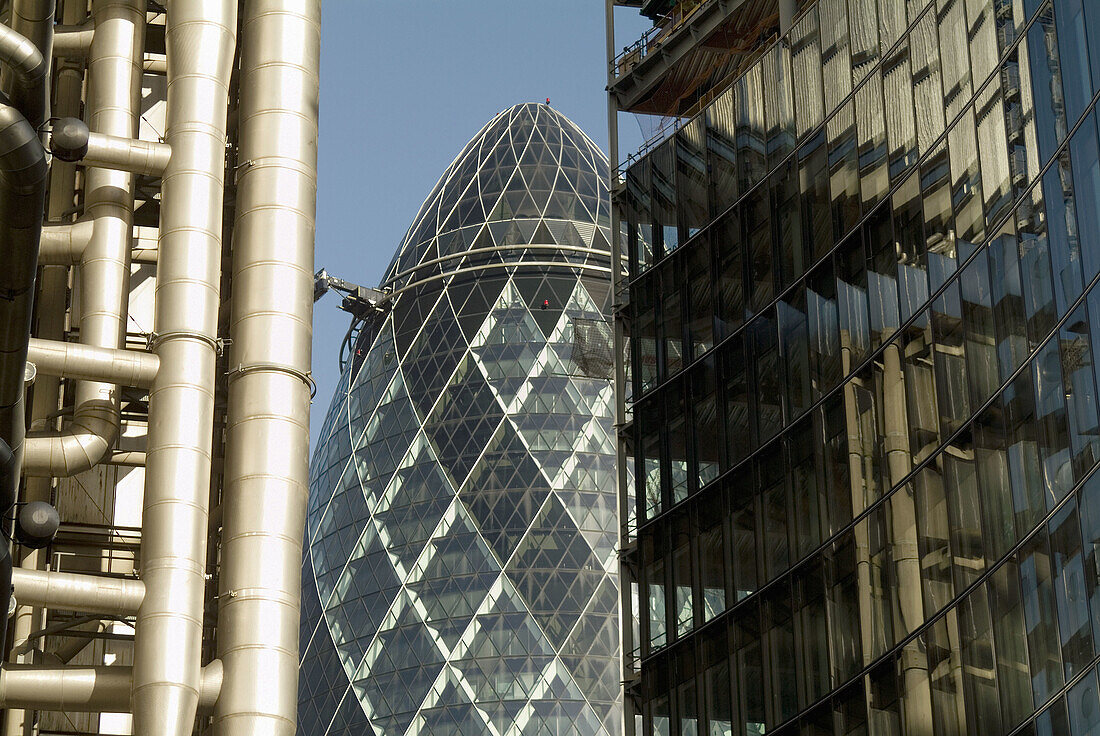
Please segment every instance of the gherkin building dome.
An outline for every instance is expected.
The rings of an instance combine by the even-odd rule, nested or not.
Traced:
[[[546,105],[524,104],[503,111],[483,127],[447,169],[418,212],[383,279],[383,310],[360,326],[320,434],[313,460],[303,581],[299,734],[457,735],[461,734],[609,736],[620,730],[617,530],[609,334],[610,286],[608,164],[602,153],[576,125]]]

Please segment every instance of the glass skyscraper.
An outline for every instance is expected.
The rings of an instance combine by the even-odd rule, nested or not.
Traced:
[[[675,130],[631,159],[613,193],[629,275],[623,295],[630,389],[620,447],[636,476],[626,484],[623,580],[635,625],[625,627],[628,732],[674,736],[1100,734],[1097,668],[1100,652],[1100,441],[1096,357],[1100,344],[1100,111],[1100,4],[1091,0],[815,0],[799,2],[792,22],[772,35],[776,2],[668,2],[658,27],[611,65],[611,95],[620,110],[679,116]],[[745,19],[763,18],[754,36]]]
[[[524,104],[496,115],[463,149],[424,203],[383,279],[389,295],[380,314],[360,326],[313,457],[304,586],[299,734],[397,736],[455,734],[611,736],[620,732],[617,524],[610,340],[607,320],[610,286],[608,162],[602,153],[572,122],[546,105]]]

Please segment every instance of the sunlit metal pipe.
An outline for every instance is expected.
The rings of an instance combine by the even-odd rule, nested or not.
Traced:
[[[226,670],[225,683],[214,717],[214,734],[260,733],[293,736],[296,726],[301,551],[308,483],[308,431],[316,171],[320,12],[319,1],[245,0],[242,27],[240,131],[239,158],[250,163],[239,172],[234,245],[230,372],[223,506],[221,593],[219,616],[218,652]]]
[[[38,261],[39,265],[78,265],[87,246],[91,239],[94,225],[89,219],[72,223],[45,225],[42,230]],[[156,264],[157,260],[157,249],[152,246],[131,249],[131,262]],[[57,158],[53,166],[58,166]]]
[[[93,132],[88,137],[88,150],[82,161],[85,165],[109,168],[149,176],[161,176],[171,156],[171,148],[166,144],[107,135]]]
[[[92,666],[46,667],[35,665],[4,664],[0,672],[0,707],[56,711],[85,712],[128,712],[131,707],[131,691],[133,680],[133,668],[126,666]],[[215,660],[201,670],[198,701],[198,709],[208,713],[217,701],[222,683],[222,665]]]
[[[147,457],[145,452],[137,451],[119,451],[112,454],[107,462],[112,465],[126,467],[145,467],[147,463]]]
[[[159,358],[153,354],[129,350],[102,348],[75,343],[53,341],[30,338],[27,361],[33,363],[40,373],[67,378],[108,382],[126,386],[146,388],[151,387],[159,366]]]
[[[137,619],[133,692],[134,733],[181,736],[191,733],[198,704],[207,543],[221,256],[222,208],[228,90],[236,42],[237,0],[209,0],[202,2],[171,2],[167,16],[168,98],[166,139],[173,153],[162,179],[155,350],[162,363],[150,394],[149,431],[143,515],[142,576],[148,593]]]
[[[85,182],[85,215],[94,222],[91,237],[81,256],[81,342],[90,346],[121,349],[125,336],[130,274],[130,253],[133,223],[133,174],[112,169],[88,167]],[[92,131],[130,139],[136,138],[145,29],[145,0],[98,0],[93,5],[95,32],[89,54],[88,126]],[[37,433],[27,438],[24,465],[27,475],[72,476],[104,461],[118,436],[120,424],[120,399],[118,385],[103,382],[83,381],[76,387],[73,419],[58,433]]]
[[[83,58],[89,53],[94,33],[94,25],[90,21],[77,26],[67,26],[59,25],[54,28],[53,55],[59,58]]]
[[[145,594],[145,586],[141,581],[110,577],[23,569],[17,568],[13,571],[12,582],[15,596],[21,605],[35,605],[89,613],[98,613],[116,616],[136,615]]]
[[[90,219],[73,223],[45,225],[42,230],[38,261],[40,265],[54,264],[59,265],[75,265],[79,263],[83,252],[91,238],[94,224]]]

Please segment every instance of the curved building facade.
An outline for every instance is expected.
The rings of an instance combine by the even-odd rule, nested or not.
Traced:
[[[610,355],[591,350],[607,333],[610,272],[607,161],[575,124],[547,106],[528,104],[506,110],[487,124],[459,154],[423,205],[385,276],[383,289],[391,293],[385,314],[363,327],[334,398],[313,461],[305,563],[299,734],[455,735],[617,734],[620,727],[617,533]]]
[[[765,47],[705,109],[627,170],[620,208],[631,242],[629,293],[634,395],[629,426],[638,482],[623,490],[636,515],[637,555],[624,560],[624,575],[637,569],[637,655],[627,661],[634,732],[659,735],[1086,734],[1100,729],[1097,671],[1100,660],[1100,428],[1095,351],[1100,348],[1100,171],[1097,104],[1100,99],[1100,4],[1078,0],[866,2],[862,0],[807,1],[787,33]]]

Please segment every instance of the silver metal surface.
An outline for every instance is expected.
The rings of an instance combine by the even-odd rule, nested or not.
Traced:
[[[47,667],[5,664],[0,671],[0,707],[10,707],[78,712],[128,712],[131,708],[133,668],[126,666],[99,666]],[[198,710],[208,713],[213,709],[222,685],[223,671],[220,661],[215,660],[202,669],[199,688]]]
[[[0,62],[4,63],[4,87],[11,90],[11,102],[27,119],[36,130],[46,117],[50,53],[45,51],[52,43],[53,0],[28,0],[18,3],[13,12],[13,27],[0,25]],[[35,21],[36,16],[43,17]]]
[[[242,23],[240,160],[250,162],[239,172],[234,246],[229,398],[224,486],[218,651],[225,668],[225,680],[214,718],[214,734],[296,734],[301,556],[307,498],[310,388],[303,378],[310,371],[320,35],[320,0],[245,0]]]
[[[149,176],[161,176],[166,168],[171,155],[171,148],[166,144],[148,141],[136,140],[93,132],[89,136],[87,153],[82,160],[85,165],[109,168]]]
[[[51,224],[43,227],[41,237],[38,261],[40,265],[54,264],[59,265],[75,265],[79,263],[84,250],[91,239],[94,225],[90,219],[73,223]],[[61,162],[55,158],[53,166],[55,170]]]
[[[6,174],[0,181],[0,242],[4,243],[5,268],[0,269],[0,368],[0,437],[15,451],[17,468],[22,454],[24,430],[23,407],[24,375],[40,231],[47,172],[45,156],[34,130],[24,117],[13,107],[0,103],[0,167]],[[17,477],[12,477],[0,491],[0,511],[6,511],[15,499]]]
[[[216,351],[222,248],[222,207],[228,91],[236,41],[237,3],[233,0],[207,0],[201,3],[172,1],[167,15],[168,97],[166,141],[174,151],[162,178],[155,345],[161,364],[150,395],[146,482],[143,507],[142,574],[147,593],[136,626],[133,699],[134,733],[182,736],[192,731],[198,702],[209,506]]]
[[[141,581],[98,576],[24,569],[16,568],[13,572],[12,581],[15,597],[19,603],[89,613],[99,613],[114,616],[127,616],[136,614],[145,595],[145,586]]]
[[[76,343],[50,341],[33,338],[29,342],[27,362],[34,364],[39,373],[67,378],[108,382],[126,386],[147,388],[151,386],[159,366],[159,359],[156,355],[135,351],[93,347]]]
[[[66,26],[60,25],[54,27],[53,55],[60,58],[69,57],[82,58],[87,55],[90,49],[94,32],[94,24],[89,21],[80,25],[74,26]]]
[[[93,223],[91,238],[81,254],[80,277],[82,282],[80,336],[84,345],[114,349],[121,348],[125,337],[130,271],[130,255],[133,221],[133,174],[111,169],[89,167],[85,174],[85,214]],[[93,19],[96,29],[89,55],[88,126],[92,131],[129,139],[136,138],[141,84],[140,60],[144,51],[145,0],[98,0],[93,5]],[[68,477],[91,468],[104,460],[116,441],[120,425],[119,386],[109,383],[84,381],[76,388],[72,421],[59,432],[34,434],[27,437],[24,464],[26,474]]]
[[[91,0],[61,0],[55,27],[54,0],[12,0],[12,28],[0,27],[0,63],[13,107],[0,106],[0,168],[26,174],[0,180],[0,238],[12,267],[0,271],[0,340],[0,437],[24,445],[24,366],[37,372],[21,500],[52,500],[75,538],[116,538],[84,559],[55,547],[33,551],[17,546],[15,644],[0,675],[4,736],[31,735],[40,719],[32,711],[131,712],[137,735],[186,736],[208,715],[216,733],[295,734],[301,551],[307,490],[320,0],[173,0],[165,13],[146,13],[146,0]],[[34,127],[48,113],[48,66],[55,60],[56,116],[83,115],[91,131],[87,155],[76,164],[46,158]],[[133,668],[109,663],[130,661],[129,645],[113,620],[134,617]],[[222,243],[226,205],[236,207],[233,247]],[[36,267],[44,277],[32,333],[30,319]],[[165,23],[165,46],[146,38],[146,23]],[[244,44],[238,69],[235,60],[238,7]],[[234,179],[225,181],[227,151],[235,151]],[[220,289],[232,284],[232,304],[221,304]],[[135,232],[135,194],[145,216]],[[233,352],[218,363],[223,338]],[[221,595],[215,597],[209,580],[216,575]],[[50,200],[43,207],[48,165]],[[137,350],[147,336],[151,354]]]

